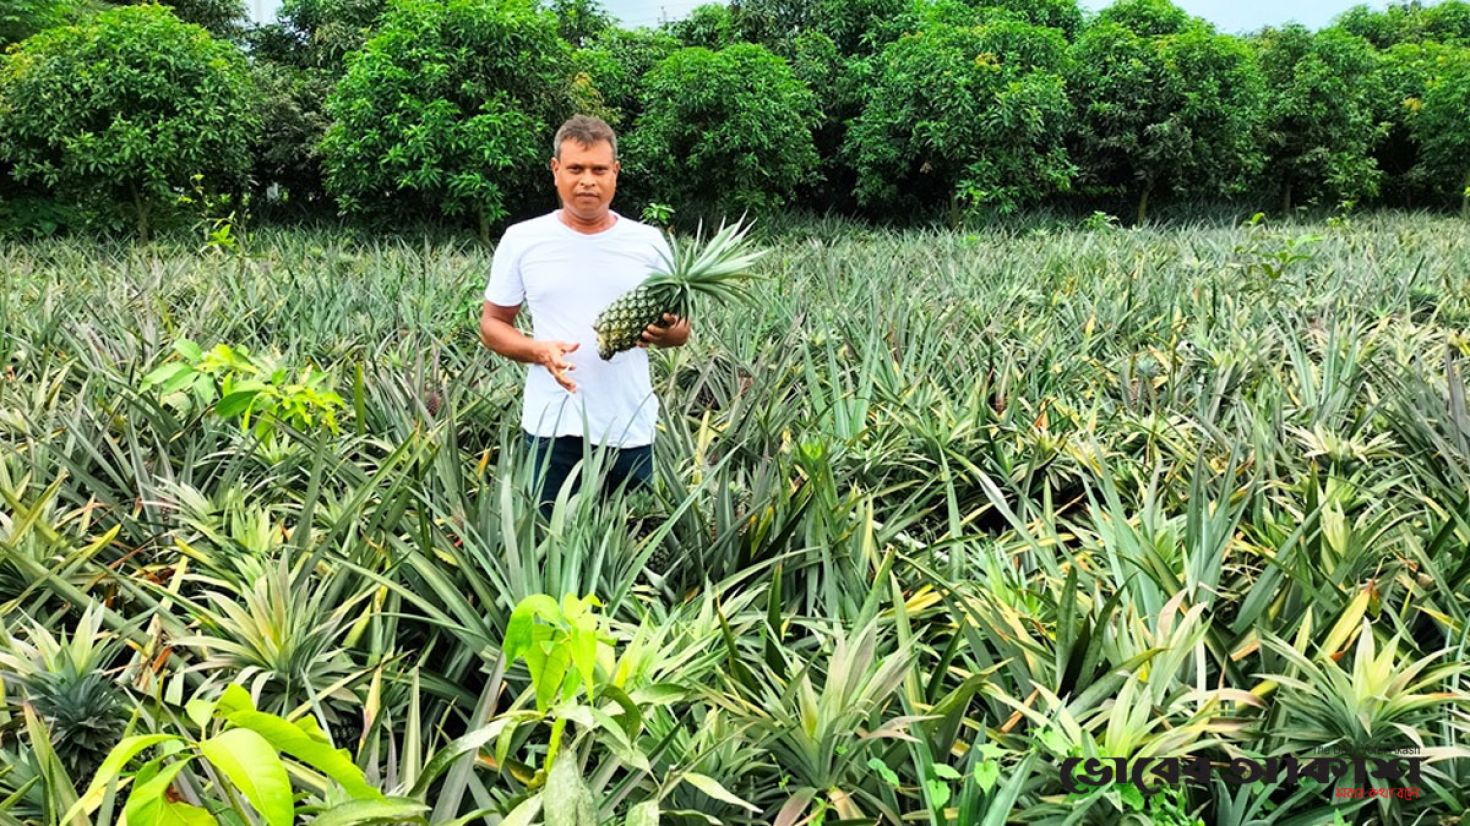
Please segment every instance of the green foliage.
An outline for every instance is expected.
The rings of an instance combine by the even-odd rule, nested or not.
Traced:
[[[694,8],[684,17],[669,23],[666,30],[686,48],[697,47],[717,51],[741,41],[730,8],[721,2],[703,4]]]
[[[202,27],[220,39],[234,39],[242,35],[247,15],[245,0],[158,0],[161,4],[171,9],[180,20]],[[122,0],[121,4],[146,3],[152,0]]]
[[[1068,188],[1074,170],[1062,142],[1072,115],[1062,76],[1066,66],[1067,46],[1060,32],[997,16],[987,25],[963,28],[936,23],[885,48],[877,62],[877,75],[866,106],[849,133],[847,147],[859,172],[858,200],[872,209],[923,209],[925,204],[945,201],[983,211],[1010,213]]]
[[[280,765],[296,822],[597,822],[834,823],[1156,823],[1301,824],[1364,815],[1311,789],[1192,788],[1150,797],[1111,786],[1069,798],[1056,780],[1061,756],[1197,754],[1215,763],[1350,740],[1423,742],[1423,799],[1378,818],[1390,826],[1465,807],[1469,763],[1455,721],[1469,702],[1459,647],[1470,602],[1460,511],[1470,473],[1462,395],[1469,252],[1460,218],[1368,212],[1345,224],[1088,231],[1069,219],[950,232],[875,229],[828,221],[766,225],[768,300],[703,316],[691,348],[653,366],[662,403],[657,489],[645,500],[573,496],[540,514],[516,412],[523,365],[487,358],[464,318],[490,256],[475,244],[345,238],[341,229],[253,231],[250,256],[221,263],[186,246],[103,247],[80,238],[1,244],[0,413],[0,614],[14,637],[0,651],[39,647],[24,618],[70,645],[114,646],[95,666],[132,699],[129,743],[100,782],[66,770],[62,732],[8,676],[0,709],[0,809],[19,822],[116,824],[129,799],[189,803],[232,825],[282,817]],[[275,446],[242,436],[199,405],[184,416],[120,385],[151,370],[158,340],[199,333],[352,378],[353,433],[279,433]],[[523,597],[597,594],[598,651],[588,684],[571,651],[574,623],[531,618],[547,658],[539,677],[501,646]],[[231,683],[273,720],[210,704]],[[76,613],[94,602],[97,633],[77,633]],[[537,681],[560,692],[537,710]]]
[[[1088,28],[1075,45],[1069,84],[1078,108],[1075,159],[1084,170],[1085,188],[1095,192],[1133,193],[1138,199],[1138,220],[1146,220],[1149,199],[1156,194],[1227,195],[1243,191],[1265,164],[1262,135],[1264,91],[1260,69],[1249,47],[1234,37],[1216,34],[1202,26],[1191,26],[1176,34],[1146,37],[1115,22],[1101,21]],[[1133,5],[1156,10],[1166,5],[1150,0]]]
[[[604,32],[614,28],[612,19],[598,0],[551,0],[550,7],[557,18],[559,32],[562,38],[573,46],[579,48],[590,45],[592,41]]]
[[[0,67],[0,161],[11,162],[14,179],[41,187],[57,197],[105,210],[120,204],[130,211],[140,236],[148,237],[157,214],[170,207],[176,190],[186,190],[193,175],[202,173],[208,189],[238,188],[249,169],[249,143],[259,122],[245,58],[234,47],[216,40],[199,27],[179,22],[168,10],[156,5],[109,10],[82,25],[51,29],[29,40]]]
[[[360,48],[371,34],[373,28],[389,4],[384,0],[283,0],[275,22],[254,28],[250,34],[252,53],[270,61],[302,67],[326,70],[335,78],[346,72],[346,55]]]
[[[640,221],[663,227],[668,225],[675,211],[672,206],[657,202],[651,202],[642,209]]]
[[[604,636],[600,629],[601,620],[593,610],[603,604],[594,596],[580,598],[568,593],[560,602],[547,595],[532,595],[523,599],[512,612],[502,647],[505,659],[509,664],[523,658],[531,675],[537,710],[543,712],[562,703],[576,700],[579,694],[586,693],[589,702],[595,700],[594,670],[598,660],[598,646]]]
[[[1033,25],[1060,29],[1069,41],[1074,40],[1083,28],[1084,19],[1082,11],[1076,0],[979,0],[978,5],[983,8],[1002,9]],[[1119,14],[1121,10],[1110,13]]]
[[[1381,54],[1381,86],[1386,90],[1378,116],[1389,125],[1389,132],[1378,152],[1379,164],[1389,176],[1386,195],[1395,203],[1420,204],[1445,204],[1461,198],[1460,185],[1465,173],[1458,162],[1467,131],[1462,127],[1465,122],[1462,77],[1470,48],[1433,43],[1404,42]]]
[[[337,414],[346,404],[334,390],[332,375],[308,365],[293,382],[287,368],[273,359],[252,356],[247,348],[218,344],[206,352],[193,342],[183,338],[173,347],[180,360],[165,363],[142,378],[140,390],[156,391],[160,400],[185,414],[196,413],[210,407],[223,419],[240,419],[242,428],[249,429],[253,418],[255,434],[264,438],[283,424],[305,432],[320,427],[337,433]]]
[[[1433,182],[1435,191],[1440,198],[1450,200],[1459,199],[1464,213],[1470,216],[1470,46],[1444,52],[1436,60],[1419,105],[1411,110],[1410,126],[1421,148],[1421,173],[1424,179]]]
[[[1181,34],[1193,26],[1203,25],[1201,21],[1195,20],[1185,11],[1169,0],[1118,0],[1102,10],[1097,17],[1096,25],[1117,25],[1141,37],[1150,38]]]
[[[278,200],[304,211],[322,209],[331,205],[327,197],[319,147],[330,123],[324,110],[324,103],[336,85],[330,70],[262,60],[254,64],[253,71],[262,102],[259,111],[261,126],[252,147],[254,191],[261,196],[273,185],[279,188]]]
[[[1314,34],[1299,24],[1265,31],[1257,41],[1264,80],[1272,91],[1266,98],[1266,128],[1269,141],[1266,176],[1278,189],[1284,209],[1290,210],[1294,197],[1304,200],[1326,198],[1332,204],[1348,201],[1364,201],[1376,195],[1381,175],[1372,151],[1383,133],[1377,118],[1384,97],[1377,55],[1365,40],[1336,28]]]
[[[1422,43],[1429,42],[1470,44],[1470,3],[1463,0],[1443,0],[1426,4],[1417,0],[1408,2],[1391,2],[1386,8],[1378,9],[1365,5],[1353,7],[1337,18],[1336,25],[1371,42],[1375,47],[1385,50],[1402,43]]]
[[[631,127],[642,111],[640,96],[644,75],[659,62],[680,48],[680,41],[669,33],[648,29],[632,30],[610,27],[602,30],[587,47],[577,50],[574,57],[578,71],[587,75],[593,87],[600,93],[603,104],[610,110],[609,123],[615,127]]]
[[[814,143],[819,156],[818,181],[811,189],[804,203],[819,212],[835,209],[845,211],[852,209],[857,173],[841,151],[850,123],[862,112],[865,90],[864,78],[872,71],[870,63],[860,58],[846,58],[829,36],[818,31],[810,30],[800,34],[791,42],[789,60],[793,73],[813,93],[821,112],[820,122],[813,131]]]
[[[881,47],[888,22],[909,9],[909,0],[740,0],[732,5],[737,30],[743,40],[763,45],[787,58],[792,54],[795,41],[806,34],[819,34],[831,39],[842,56],[866,55]]]
[[[522,0],[406,0],[384,15],[379,33],[365,44],[326,106],[333,122],[321,144],[327,187],[347,214],[407,214],[424,207],[450,217],[469,216],[487,241],[490,226],[508,216],[515,198],[527,198],[541,180],[551,132],[571,110],[570,52],[557,33],[556,17]]]
[[[195,700],[188,703],[188,713],[199,734],[149,734],[126,737],[112,750],[87,789],[66,814],[66,822],[78,814],[91,814],[111,796],[118,782],[131,774],[131,782],[122,811],[130,824],[217,824],[216,812],[229,809],[230,819],[249,817],[243,804],[268,826],[291,826],[298,812],[288,771],[309,769],[338,783],[351,799],[318,812],[324,822],[334,819],[343,823],[362,822],[362,818],[347,818],[363,808],[353,802],[376,803],[379,816],[412,814],[424,808],[408,801],[391,801],[370,785],[345,750],[334,749],[312,716],[294,722],[256,710],[246,689],[231,683],[216,701]],[[205,793],[211,806],[202,807],[181,801],[170,792],[176,780],[190,770],[197,771],[201,762],[211,766],[215,782]],[[129,774],[126,767],[151,751],[157,754]]]
[[[81,5],[80,0],[8,0],[0,9],[0,54],[4,53],[6,46],[21,41],[40,31],[66,23]]]
[[[118,652],[120,641],[102,630],[100,605],[85,610],[72,633],[53,636],[42,623],[32,621],[24,630],[24,638],[11,637],[10,629],[0,623],[0,677],[19,688],[50,731],[52,746],[70,774],[79,777],[90,775],[115,743],[127,716],[124,693],[107,672]]]
[[[759,45],[741,44],[716,52],[701,48],[682,49],[661,62],[645,77],[644,112],[625,145],[633,177],[639,178],[658,200],[675,204],[683,212],[696,214],[702,209],[763,211],[785,204],[812,178],[818,162],[811,131],[818,119],[815,99],[783,60]]]

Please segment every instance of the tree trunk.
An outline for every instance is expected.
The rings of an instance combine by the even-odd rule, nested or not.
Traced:
[[[951,191],[949,202],[949,220],[951,231],[957,231],[960,227],[960,220],[959,199],[958,190]]]
[[[1147,212],[1150,198],[1153,187],[1153,183],[1150,181],[1145,186],[1141,194],[1138,205],[1137,220],[1137,225],[1140,226],[1144,225],[1147,219]]]
[[[136,185],[131,185],[138,231],[143,243],[147,244],[150,240],[149,206],[139,191]]]
[[[476,213],[479,239],[483,245],[487,248],[491,247],[490,230],[490,223],[483,207],[476,207]]]
[[[1292,183],[1288,180],[1285,184],[1283,191],[1283,200],[1282,207],[1284,215],[1289,215],[1292,208]]]

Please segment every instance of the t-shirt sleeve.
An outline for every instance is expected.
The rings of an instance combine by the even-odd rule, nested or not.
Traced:
[[[520,265],[523,248],[516,233],[508,230],[493,253],[489,277],[484,294],[485,300],[498,306],[519,307],[525,299],[525,290]]]

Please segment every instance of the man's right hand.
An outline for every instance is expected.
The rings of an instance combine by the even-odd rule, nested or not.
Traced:
[[[534,344],[534,355],[533,362],[546,368],[563,388],[572,393],[576,392],[576,384],[567,376],[567,372],[575,369],[575,366],[563,358],[564,354],[576,351],[580,347],[580,342],[553,341],[539,341]]]

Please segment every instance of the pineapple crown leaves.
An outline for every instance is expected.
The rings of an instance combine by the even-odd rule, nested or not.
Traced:
[[[758,279],[750,270],[769,251],[756,246],[749,234],[753,225],[742,218],[731,225],[722,223],[715,235],[702,243],[703,226],[701,222],[694,241],[684,241],[673,235],[668,236],[672,256],[661,253],[665,266],[642,283],[647,289],[670,290],[669,305],[676,307],[679,315],[686,315],[692,293],[700,292],[721,300],[733,299],[747,301],[752,298],[743,282]]]

